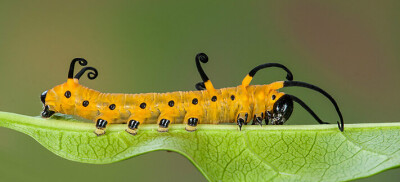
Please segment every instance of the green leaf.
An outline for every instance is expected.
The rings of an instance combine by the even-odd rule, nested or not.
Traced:
[[[268,180],[285,181],[337,181],[350,180],[371,175],[400,165],[400,123],[370,124],[347,124],[343,133],[339,131],[336,125],[278,126],[244,126],[240,132],[236,125],[199,125],[197,132],[186,132],[182,124],[171,125],[169,133],[158,133],[156,125],[141,125],[137,135],[133,136],[125,132],[126,125],[115,124],[108,127],[106,135],[98,137],[92,132],[95,128],[93,123],[72,122],[62,117],[55,119],[45,119],[14,114],[10,113],[0,112],[0,126],[10,128],[24,133],[32,137],[52,152],[64,158],[79,162],[98,164],[112,163],[145,153],[157,150],[166,150],[178,152],[186,157],[211,181],[264,181]]]

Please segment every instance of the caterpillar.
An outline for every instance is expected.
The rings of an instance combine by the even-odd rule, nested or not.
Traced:
[[[307,111],[321,124],[330,124],[323,121],[301,100],[295,96],[277,91],[285,87],[303,87],[314,90],[322,94],[332,102],[340,119],[337,123],[340,131],[344,131],[344,124],[342,115],[336,102],[329,94],[317,86],[307,83],[293,80],[293,75],[288,68],[278,63],[268,63],[257,66],[248,73],[243,80],[241,85],[234,87],[215,89],[212,83],[204,71],[200,63],[208,63],[208,56],[203,53],[198,53],[195,58],[196,65],[202,81],[196,84],[197,91],[180,91],[165,93],[124,94],[104,93],[79,85],[79,79],[88,71],[87,77],[92,80],[98,76],[98,71],[92,67],[83,67],[74,77],[74,69],[77,62],[82,66],[86,66],[88,62],[82,58],[76,58],[71,61],[67,81],[44,92],[40,96],[44,108],[40,116],[48,119],[55,113],[74,115],[94,121],[96,128],[93,132],[98,136],[105,135],[107,124],[118,123],[126,123],[127,127],[125,131],[132,135],[136,135],[140,124],[158,124],[158,132],[167,132],[170,123],[186,123],[185,129],[190,132],[195,131],[198,124],[236,123],[240,129],[251,121],[253,125],[257,124],[261,125],[264,119],[266,124],[279,125],[284,124],[292,114],[294,100]],[[274,67],[283,69],[287,73],[286,81],[278,81],[264,85],[249,85],[258,70]]]

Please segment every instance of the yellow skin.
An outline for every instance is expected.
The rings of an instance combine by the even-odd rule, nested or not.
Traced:
[[[272,111],[274,103],[285,94],[277,91],[277,90],[283,87],[283,80],[266,85],[249,85],[252,78],[247,74],[241,85],[234,87],[218,89],[213,88],[211,81],[204,82],[207,90],[201,91],[181,91],[165,93],[124,94],[103,93],[83,86],[79,84],[78,79],[70,78],[64,83],[48,90],[45,100],[45,106],[48,106],[50,111],[71,115],[76,115],[91,120],[95,122],[99,119],[105,120],[109,123],[127,123],[132,120],[140,122],[140,124],[149,123],[155,123],[159,124],[162,119],[170,120],[171,123],[187,123],[186,131],[195,131],[197,127],[188,125],[188,118],[198,118],[198,123],[208,124],[229,123],[236,122],[237,118],[241,118],[247,123],[255,117],[262,117],[265,111]],[[101,135],[105,133],[105,128],[98,128],[94,131],[97,135]],[[132,129],[128,127],[127,132],[135,136],[137,128]],[[168,127],[159,127],[158,132],[164,132],[168,131]],[[72,94],[68,99],[64,94],[68,91]],[[147,105],[144,109],[140,107],[143,102]],[[197,105],[192,102],[196,97],[198,101]],[[87,100],[89,104],[85,107],[83,102]],[[115,109],[111,110],[110,105],[115,104]],[[212,101],[213,96],[217,97],[216,101]],[[169,105],[170,101],[174,102],[172,107]]]

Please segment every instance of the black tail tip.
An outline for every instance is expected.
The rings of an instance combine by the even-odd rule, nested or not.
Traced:
[[[202,62],[203,63],[207,63],[209,58],[208,57],[205,53],[198,53],[196,56],[196,60],[198,60]]]
[[[337,121],[338,127],[341,132],[345,131],[344,130],[344,126],[339,123],[339,121]]]

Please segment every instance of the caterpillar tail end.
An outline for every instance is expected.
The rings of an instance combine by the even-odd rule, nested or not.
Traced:
[[[344,130],[344,126],[339,123],[339,121],[337,121],[338,126],[340,131],[343,132]]]

